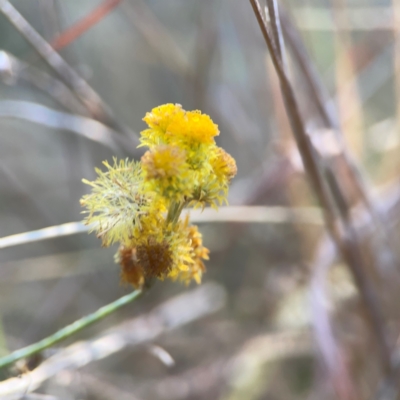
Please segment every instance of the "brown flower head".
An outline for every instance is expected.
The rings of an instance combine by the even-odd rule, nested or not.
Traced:
[[[151,278],[155,277],[160,278],[164,278],[172,268],[173,262],[173,256],[169,245],[166,241],[158,242],[155,239],[150,237],[145,243],[138,245],[136,252],[139,265],[142,267],[144,274],[146,278]]]
[[[131,248],[120,246],[116,255],[115,256],[116,262],[121,265],[121,282],[126,283],[130,283],[136,288],[141,288],[144,283],[144,273],[142,267],[138,264],[136,248]]]

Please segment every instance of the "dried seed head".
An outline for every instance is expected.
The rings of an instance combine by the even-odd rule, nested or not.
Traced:
[[[135,288],[141,288],[144,283],[144,275],[142,267],[139,264],[136,255],[136,248],[128,248],[121,245],[115,257],[117,263],[121,264],[121,282],[126,283],[132,284]]]
[[[164,241],[160,243],[153,238],[149,238],[146,243],[138,245],[136,254],[139,263],[142,268],[146,278],[153,278],[151,277],[164,278],[172,268],[173,262],[172,252],[168,243]]]

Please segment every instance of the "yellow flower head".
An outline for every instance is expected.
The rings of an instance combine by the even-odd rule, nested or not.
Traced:
[[[121,280],[141,289],[148,280],[156,278],[161,280],[168,278],[181,281],[187,284],[193,280],[199,283],[205,270],[203,260],[208,259],[209,250],[202,245],[202,237],[196,226],[189,225],[188,218],[181,220],[180,215],[184,207],[210,205],[215,208],[226,201],[229,183],[236,173],[236,164],[234,159],[222,149],[216,146],[214,137],[219,135],[218,127],[209,116],[198,111],[184,111],[180,105],[166,104],[155,108],[143,118],[149,128],[141,132],[141,146],[148,146],[149,150],[143,156],[140,162],[122,160],[111,165],[105,162],[106,171],[96,170],[98,177],[94,182],[84,181],[93,188],[90,194],[83,196],[81,203],[87,209],[85,223],[92,225],[105,246],[118,242],[120,246],[114,259],[121,265]]]
[[[195,208],[205,208],[206,206],[210,206],[217,210],[220,205],[224,204],[228,204],[227,197],[228,186],[226,182],[221,183],[220,181],[216,179],[215,175],[211,174],[209,179],[205,181],[200,185],[195,188],[191,201],[189,205]]]
[[[199,110],[191,111],[186,111],[178,104],[167,104],[154,108],[149,114],[148,112],[143,120],[148,124],[149,128],[141,132],[141,145],[151,147],[161,144],[179,144],[186,146],[196,144],[213,144],[215,136],[219,135],[218,127],[207,114],[202,114]]]
[[[121,278],[122,282],[127,282],[138,288],[142,287],[145,282],[155,278],[161,279],[170,278],[173,280],[179,280],[187,284],[194,280],[200,284],[202,275],[205,271],[205,267],[202,260],[208,259],[209,250],[202,245],[202,238],[196,226],[188,226],[188,219],[184,221],[180,221],[174,226],[164,226],[163,234],[158,237],[150,236],[145,238],[138,243],[129,247],[121,246],[118,251],[116,256],[116,260],[121,266]]]
[[[181,273],[180,279],[187,283],[194,279],[198,284],[201,282],[202,275],[206,270],[205,266],[202,260],[209,260],[209,250],[203,246],[202,241],[202,236],[197,227],[193,225],[188,227],[187,232],[187,237],[191,244],[191,248],[193,264],[192,264],[190,269]]]
[[[116,255],[115,259],[121,266],[121,281],[125,283],[129,283],[138,288],[142,287],[145,282],[155,278],[164,279],[172,269],[174,260],[170,245],[166,240],[157,241],[154,237],[150,236],[139,245],[132,247],[121,246]]]
[[[165,133],[169,130],[170,123],[175,119],[181,119],[185,113],[180,104],[166,104],[152,109],[152,111],[147,113],[143,120],[148,124],[149,128],[141,132],[141,146],[146,146],[150,147],[166,143]]]
[[[142,167],[146,175],[146,179],[156,179],[171,178],[180,175],[185,167],[186,155],[184,150],[176,146],[166,145],[162,145],[156,147],[151,150],[147,151],[141,159]]]
[[[153,148],[145,153],[141,160],[144,176],[148,189],[155,192],[169,200],[174,200],[178,201],[182,200],[184,196],[190,196],[191,192],[190,172],[186,160],[186,151],[176,146],[168,145],[162,145]]]
[[[202,275],[206,270],[202,259],[208,259],[209,250],[202,245],[202,237],[196,226],[192,226],[188,225],[188,217],[183,221],[179,221],[178,228],[176,231],[176,236],[174,239],[174,243],[177,250],[175,258],[176,258],[175,264],[169,273],[168,277],[174,280],[179,280],[187,285],[193,280],[200,284]]]
[[[188,111],[183,115],[177,115],[173,118],[168,126],[167,133],[168,138],[171,142],[175,141],[192,144],[192,143],[207,144],[214,144],[214,137],[219,135],[218,127],[211,119],[208,115],[204,114],[197,110],[193,111]]]
[[[184,115],[184,111],[181,105],[177,104],[171,104],[171,103],[163,105],[153,108],[151,112],[146,113],[146,115],[143,119],[148,125],[151,129],[158,129],[164,132],[166,132],[171,120],[177,117]]]
[[[221,148],[217,147],[213,155],[210,159],[210,163],[215,174],[218,180],[223,181],[225,180],[229,182],[233,179],[237,172],[237,168],[236,163],[233,157],[226,152]]]

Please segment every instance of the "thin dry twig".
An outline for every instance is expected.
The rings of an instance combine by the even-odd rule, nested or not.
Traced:
[[[218,222],[260,223],[296,223],[303,224],[322,225],[322,220],[319,208],[305,207],[294,208],[280,207],[231,206],[229,207],[221,207],[218,211],[209,207],[202,210],[185,210],[184,213],[189,214],[191,222],[197,223]],[[77,234],[89,231],[93,227],[85,225],[81,222],[70,222],[33,231],[21,233],[0,238],[0,249],[38,241],[46,240],[59,237]]]
[[[393,253],[394,244],[385,228],[387,222],[385,215],[380,214],[371,200],[371,194],[366,182],[367,181],[346,147],[337,114],[333,107],[333,102],[328,102],[328,94],[305,47],[300,34],[293,22],[283,7],[281,7],[281,14],[283,33],[302,73],[305,81],[310,89],[309,93],[326,127],[332,130],[337,146],[343,159],[352,184],[358,193],[360,199],[373,219],[380,235],[382,243],[388,250],[391,256],[392,268],[397,270],[398,261]]]
[[[280,14],[280,8],[276,0],[267,0],[267,8],[271,25],[273,36],[274,39],[278,57],[281,59],[282,65],[286,73],[288,72],[288,67],[285,49],[284,42],[284,37],[282,32],[281,19],[279,16]]]
[[[280,81],[287,111],[292,128],[305,168],[319,200],[324,211],[327,225],[333,227],[334,223],[334,207],[323,180],[316,161],[315,152],[312,147],[303,123],[293,89],[290,82],[276,48],[276,44],[281,42],[279,39],[273,40],[268,26],[263,14],[258,0],[249,0],[252,6],[264,38],[270,52],[271,58]]]
[[[322,225],[323,221],[321,210],[315,207],[246,206],[229,206],[222,207],[217,210],[207,207],[203,210],[192,210],[188,209],[183,212],[189,214],[191,222],[197,223],[233,222],[244,223],[294,223],[301,224]],[[59,237],[73,235],[88,231],[91,227],[83,224],[81,221],[77,221],[48,227],[42,229],[20,233],[0,238],[0,249]],[[397,204],[400,193],[396,186],[385,191],[375,198],[375,202],[378,206],[380,211],[392,216],[396,211],[398,206]],[[373,227],[373,220],[366,214],[360,210],[354,210],[356,215],[355,218],[355,226],[360,235],[366,235]]]
[[[61,33],[58,37],[53,40],[50,44],[55,50],[59,50],[63,48],[71,43],[84,33],[86,32],[95,25],[102,19],[106,16],[116,7],[120,4],[121,0],[105,0],[87,15],[81,19],[72,26]]]
[[[76,98],[69,88],[63,82],[47,73],[29,64],[24,62],[13,55],[5,51],[0,51],[0,78],[5,84],[14,85],[22,81],[39,89],[48,95],[59,104],[72,113],[85,116],[89,116],[89,114],[85,108]]]
[[[190,210],[190,220],[196,223],[215,222],[231,222],[254,223],[293,223],[317,225],[322,225],[323,222],[322,217],[321,210],[316,207],[300,207],[296,208],[276,206],[229,206],[222,207],[217,211],[209,207],[202,210]]]
[[[280,42],[278,38],[272,39],[271,33],[262,11],[258,0],[250,0],[253,9],[271,56],[272,61],[280,81],[286,108],[293,132],[305,169],[324,212],[325,223],[330,234],[344,259],[350,268],[361,295],[369,324],[379,346],[382,365],[385,374],[389,376],[392,372],[391,353],[385,332],[382,331],[381,321],[383,320],[377,297],[370,283],[365,276],[361,260],[350,245],[358,242],[346,231],[347,236],[343,237],[335,220],[336,212],[335,202],[339,201],[337,197],[333,198],[325,181],[317,161],[317,153],[306,132],[292,86],[283,65],[275,45]],[[349,228],[348,221],[342,221],[345,228]]]
[[[24,101],[12,100],[0,100],[0,118],[15,118],[25,120],[45,126],[73,133],[112,149],[114,152],[121,153],[122,149],[133,155],[138,153],[137,149],[138,141],[126,137],[118,134],[117,132],[100,122],[90,118],[58,111],[36,103]]]
[[[130,129],[121,124],[115,117],[110,109],[104,102],[95,90],[81,77],[76,72],[43,38],[29,23],[8,0],[0,0],[0,10],[3,14],[25,38],[45,61],[60,77],[73,91],[76,96],[85,106],[94,118],[99,120],[116,130],[125,134],[131,135]]]

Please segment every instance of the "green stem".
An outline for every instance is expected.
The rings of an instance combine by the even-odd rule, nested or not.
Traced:
[[[169,207],[166,220],[166,224],[168,225],[173,220],[175,213],[176,203],[172,201]]]
[[[187,202],[183,201],[181,202],[171,202],[171,204],[169,208],[166,221],[167,221],[167,224],[171,222],[175,225],[178,221],[181,213],[183,209],[187,204]]]
[[[0,369],[10,365],[19,360],[33,355],[61,341],[78,332],[88,326],[104,318],[123,306],[133,301],[139,297],[143,290],[136,290],[129,294],[122,297],[117,300],[82,318],[54,333],[54,334],[43,339],[38,342],[18,350],[4,357],[0,358]]]
[[[173,221],[173,222],[175,225],[178,221],[181,213],[186,204],[186,202],[182,202],[177,205],[177,207],[175,217]]]
[[[6,354],[7,352],[7,346],[4,331],[2,317],[0,314],[0,355]]]

